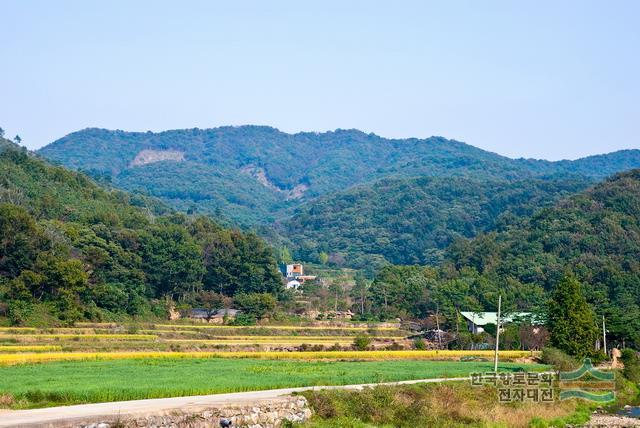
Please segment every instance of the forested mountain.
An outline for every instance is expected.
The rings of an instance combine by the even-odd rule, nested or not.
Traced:
[[[277,225],[282,236],[289,236],[294,253],[303,260],[318,260],[322,252],[334,259],[355,267],[379,266],[387,263],[400,264],[437,264],[441,259],[442,251],[458,237],[472,238],[482,232],[503,227],[519,217],[532,215],[534,211],[559,199],[585,189],[592,182],[582,178],[550,178],[507,181],[491,179],[423,177],[407,179],[386,178],[369,185],[358,186],[349,190],[322,197],[297,209],[291,218]]]
[[[0,310],[17,324],[33,318],[35,312],[70,322],[81,319],[98,319],[120,313],[134,315],[165,308],[161,301],[168,298],[181,300],[191,298],[201,290],[208,290],[228,296],[256,292],[280,293],[282,285],[271,250],[257,236],[223,228],[207,217],[189,217],[175,212],[154,200],[101,187],[84,175],[51,165],[8,141],[0,139]]]
[[[346,190],[350,187],[388,177],[472,177],[480,179],[519,180],[532,177],[572,173],[599,179],[618,171],[640,166],[640,151],[636,150],[570,161],[554,162],[508,158],[459,142],[439,137],[423,139],[388,139],[354,130],[340,130],[322,133],[309,132],[288,134],[269,127],[255,126],[240,126],[209,129],[174,130],[159,133],[112,131],[100,129],[86,129],[68,135],[39,150],[42,155],[69,167],[86,171],[94,176],[109,180],[116,186],[131,190],[140,190],[159,197],[178,209],[221,214],[241,225],[267,224],[286,216],[289,210],[320,195]]]
[[[577,195],[560,201],[552,207],[542,209],[529,218],[512,225],[501,231],[481,235],[471,240],[459,239],[447,251],[444,263],[438,268],[390,266],[383,269],[369,291],[373,311],[410,314],[421,317],[437,308],[452,322],[456,320],[456,310],[487,310],[495,307],[498,293],[502,294],[507,309],[521,309],[534,310],[544,305],[547,294],[569,268],[582,283],[584,293],[598,315],[606,315],[611,339],[640,342],[640,169],[619,174]]]

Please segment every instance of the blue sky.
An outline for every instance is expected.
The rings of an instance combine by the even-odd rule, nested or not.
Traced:
[[[0,0],[0,94],[0,124],[10,137],[19,133],[28,147],[37,148],[77,129],[96,127],[141,131],[248,124],[271,125],[288,132],[357,128],[389,137],[426,137],[439,134],[512,157],[569,158],[640,146],[640,2],[636,1],[414,1],[77,1]]]

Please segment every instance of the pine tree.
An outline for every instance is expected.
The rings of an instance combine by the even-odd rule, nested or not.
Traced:
[[[594,354],[594,344],[598,336],[598,331],[593,310],[586,300],[581,291],[581,284],[572,273],[567,273],[555,287],[548,308],[549,330],[551,334],[551,345],[562,350],[570,355],[583,358]]]

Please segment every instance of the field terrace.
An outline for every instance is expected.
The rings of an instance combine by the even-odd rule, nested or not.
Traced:
[[[491,359],[492,351],[413,350],[413,341],[407,339],[407,331],[386,325],[353,325],[349,324],[236,326],[173,323],[153,324],[79,323],[76,327],[66,328],[0,327],[0,364],[9,364],[63,360],[143,358],[231,358],[349,360],[450,359]],[[367,335],[371,341],[366,351],[354,351],[354,338]],[[523,351],[502,351],[501,356],[504,360],[530,357],[532,353]]]

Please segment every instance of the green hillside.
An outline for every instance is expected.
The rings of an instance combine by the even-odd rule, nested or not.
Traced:
[[[371,185],[358,186],[346,191],[322,197],[297,209],[292,217],[278,225],[278,231],[290,239],[292,248],[298,257],[305,260],[318,260],[320,252],[339,256],[347,265],[361,267],[388,263],[401,264],[438,264],[443,250],[457,238],[471,238],[484,231],[493,230],[521,217],[531,215],[534,211],[563,197],[585,189],[591,182],[585,179],[535,179],[512,181],[482,180],[463,178],[422,177],[409,179],[383,179]]]
[[[576,196],[563,200],[553,207],[542,210],[520,225],[499,233],[490,234],[471,241],[459,241],[448,249],[447,260],[458,269],[472,268],[487,278],[497,278],[498,282],[534,285],[548,291],[559,281],[566,267],[571,269],[582,283],[584,292],[598,315],[606,315],[613,339],[640,342],[640,169],[619,174]]]
[[[163,300],[167,298],[182,300],[194,298],[200,290],[209,290],[232,296],[245,292],[280,293],[281,280],[271,251],[257,236],[223,228],[206,217],[188,217],[175,213],[156,201],[99,186],[83,174],[52,166],[35,155],[5,140],[0,140],[0,303],[0,316],[6,315],[15,323],[28,322],[38,313],[70,322],[80,319],[99,319],[119,314],[138,315],[155,310],[164,311]]]
[[[506,158],[460,142],[439,137],[423,139],[388,139],[354,130],[337,130],[332,132],[287,134],[273,128],[260,126],[241,126],[209,129],[172,130],[158,133],[113,131],[100,129],[86,129],[68,135],[39,150],[43,156],[69,167],[111,180],[114,185],[130,190],[142,191],[161,198],[178,209],[221,214],[240,225],[268,224],[275,219],[283,218],[294,208],[318,196],[346,190],[353,186],[388,177],[438,176],[443,177],[473,177],[481,179],[520,180],[534,176],[573,173],[597,179],[618,171],[640,166],[640,151],[630,151],[573,161],[553,162]]]
[[[460,239],[447,249],[444,262],[439,267],[405,266],[387,266],[380,270],[367,293],[368,312],[383,317],[406,316],[423,318],[437,311],[444,315],[441,321],[451,328],[456,328],[458,310],[472,311],[495,310],[498,296],[502,294],[503,308],[506,312],[517,310],[539,311],[544,309],[550,292],[568,269],[581,281],[584,294],[598,316],[606,315],[609,339],[620,345],[624,339],[628,347],[640,342],[640,169],[619,174],[579,194],[559,201],[552,207],[544,208],[530,217],[500,231],[481,235],[473,239]]]

